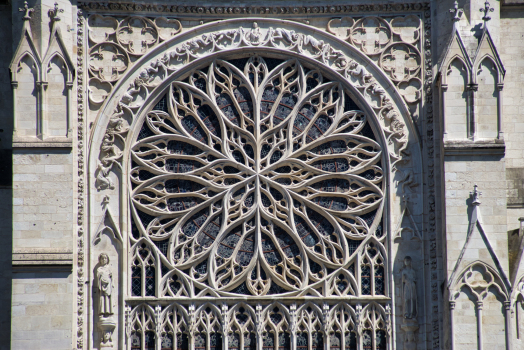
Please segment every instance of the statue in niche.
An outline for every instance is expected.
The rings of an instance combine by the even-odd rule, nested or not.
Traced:
[[[105,253],[101,253],[99,256],[99,263],[100,265],[97,269],[96,278],[97,276],[97,286],[100,294],[99,297],[99,316],[108,316],[113,314],[112,297],[112,290],[113,276],[109,266],[109,256]]]
[[[404,319],[416,319],[417,313],[417,302],[416,279],[416,274],[412,267],[412,260],[410,256],[406,256],[404,259],[404,266],[401,270],[402,284],[402,299],[403,297],[402,312]]]
[[[98,258],[99,262],[99,266],[96,270],[96,283],[95,283],[99,293],[99,301],[98,314],[99,320],[97,324],[98,327],[101,332],[100,348],[113,348],[112,337],[116,324],[115,320],[113,318],[113,306],[112,302],[113,292],[113,276],[109,264],[110,260],[108,254],[104,253],[101,253]]]
[[[416,350],[417,346],[417,341],[416,332],[419,327],[417,319],[417,288],[416,284],[417,280],[415,271],[412,267],[412,260],[410,256],[406,256],[404,259],[404,266],[400,269],[401,277],[401,282],[402,312],[403,322],[400,328],[405,332],[404,341],[404,350]]]

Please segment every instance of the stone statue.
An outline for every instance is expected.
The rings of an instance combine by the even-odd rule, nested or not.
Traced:
[[[99,263],[100,265],[97,269],[96,275],[97,279],[97,286],[100,294],[99,297],[99,316],[108,316],[113,314],[112,299],[112,290],[113,276],[109,266],[109,256],[105,253],[101,253],[99,256]]]
[[[417,331],[419,327],[417,319],[417,298],[416,275],[415,271],[412,267],[412,260],[410,256],[406,256],[404,259],[404,265],[401,270],[402,304],[402,314],[403,320],[401,328],[405,333],[404,340],[404,350],[417,350],[417,336],[415,332]]]
[[[404,259],[404,266],[401,270],[402,286],[402,297],[403,301],[402,308],[402,314],[405,319],[416,319],[417,315],[417,297],[416,278],[416,274],[412,267],[412,260],[410,256],[406,256]]]

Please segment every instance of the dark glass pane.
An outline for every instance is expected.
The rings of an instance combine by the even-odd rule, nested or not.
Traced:
[[[132,267],[132,274],[131,287],[132,295],[135,296],[141,296],[141,268],[139,267]]]
[[[206,350],[206,334],[204,333],[197,333],[196,335],[195,333],[194,346],[195,350]]]
[[[161,350],[173,350],[173,338],[172,334],[163,334],[161,337],[160,342],[161,340]]]
[[[330,349],[333,350],[340,350],[342,349],[342,345],[341,338],[342,338],[340,333],[332,333],[330,336]]]
[[[256,335],[253,333],[248,333],[250,334],[245,334],[244,339],[244,350],[256,350]]]
[[[323,350],[324,348],[324,341],[323,334],[319,332],[316,332],[312,334],[312,350]]]
[[[240,348],[240,335],[237,333],[233,333],[228,335],[228,349],[233,350],[239,350]]]
[[[146,296],[155,296],[155,268],[151,266],[146,266],[145,271],[145,275],[146,279],[145,284],[145,290]]]
[[[345,350],[357,350],[357,342],[356,333],[354,332],[350,332],[345,334]]]
[[[275,349],[274,334],[268,332],[263,334],[262,341],[263,350],[273,350]]]
[[[308,334],[306,333],[297,333],[297,347],[296,345],[297,350],[307,350],[308,348]]]
[[[141,337],[140,333],[134,332],[131,335],[130,339],[131,349],[134,350],[140,350],[141,348]]]
[[[375,266],[375,294],[378,295],[384,295],[385,293],[384,278],[384,268],[381,266]]]
[[[184,333],[180,334],[177,334],[177,341],[176,350],[185,350],[189,349],[189,339],[188,334]]]
[[[377,332],[376,330],[376,350],[386,350],[387,348],[387,343],[386,332],[382,330],[378,330]]]
[[[279,340],[278,349],[281,350],[289,350],[291,349],[291,345],[290,334],[286,332],[287,333],[280,333],[278,334]]]
[[[153,110],[162,111],[167,113],[168,112],[167,101],[167,94],[166,94],[159,100],[153,109]],[[143,124],[146,125],[146,123]]]
[[[370,295],[371,293],[371,271],[369,266],[364,264],[361,268],[361,293],[364,295]]]
[[[210,343],[209,349],[212,350],[222,350],[222,335],[218,333],[213,333],[209,335]]]
[[[149,331],[145,333],[145,350],[155,350],[155,336],[154,332]]]
[[[372,338],[372,331],[370,330],[364,330],[363,333],[363,349],[367,350],[368,349],[373,349]]]

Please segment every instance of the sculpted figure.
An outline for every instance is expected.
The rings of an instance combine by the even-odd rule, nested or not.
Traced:
[[[276,28],[278,29],[273,30],[273,28],[270,28],[270,32],[273,40],[276,39],[283,39],[290,43],[296,42],[298,39],[298,34],[293,30],[289,30],[281,28]]]
[[[99,315],[109,316],[113,314],[112,299],[112,280],[113,276],[109,266],[109,256],[105,253],[101,253],[99,256],[99,263],[100,265],[97,269],[96,278],[97,276],[97,285],[99,292]]]
[[[410,256],[406,256],[404,259],[404,266],[401,271],[402,281],[402,295],[403,301],[402,310],[402,314],[405,319],[416,319],[417,313],[417,302],[416,279],[416,274],[412,267],[412,260]]]
[[[363,66],[353,61],[350,65],[348,71],[349,74],[358,78],[361,85],[364,85],[368,79],[369,80],[372,77]]]
[[[97,182],[95,187],[99,190],[110,189],[115,189],[114,185],[112,181],[108,176],[110,171],[111,171],[113,165],[111,161],[103,160],[101,163],[99,160],[97,168],[98,172],[96,178]]]

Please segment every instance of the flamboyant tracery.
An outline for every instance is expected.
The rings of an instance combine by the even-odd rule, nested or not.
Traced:
[[[382,217],[385,181],[382,168],[383,154],[367,115],[359,109],[342,83],[331,79],[317,69],[296,60],[254,56],[224,60],[217,59],[186,74],[171,83],[156,104],[147,114],[131,151],[130,188],[132,248],[130,293],[132,297],[170,297],[179,300],[221,296],[234,297],[300,296],[353,298],[387,295],[385,238]],[[252,327],[244,327],[241,322],[228,330],[224,329],[219,310],[209,307],[183,315],[185,307],[174,303],[172,317],[165,320],[167,343],[184,342],[190,332],[196,349],[202,344],[221,343],[222,334],[227,332],[231,348],[255,346],[255,329],[261,330],[263,348],[285,348],[292,327],[296,343],[312,348],[322,348],[325,340],[349,350],[356,342],[354,307],[348,304],[333,305],[332,331],[322,330],[321,310],[304,309],[301,315],[281,311],[269,301],[260,307],[266,315],[265,327],[255,316],[257,305],[229,305],[231,316],[251,319]],[[366,307],[369,319],[381,318],[379,327],[369,320],[362,342],[385,342],[384,307],[378,305]],[[202,326],[189,331],[186,323],[192,317],[201,320]],[[147,335],[147,329],[140,326],[133,335],[135,343]],[[137,319],[148,313],[145,305]],[[178,306],[184,310],[174,319]],[[383,314],[374,313],[377,307]]]

